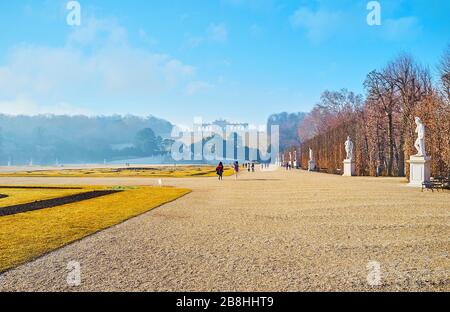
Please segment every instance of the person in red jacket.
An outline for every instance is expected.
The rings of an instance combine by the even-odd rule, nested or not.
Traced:
[[[216,172],[218,176],[219,180],[223,180],[223,177],[224,167],[222,162],[220,162],[218,166],[216,168]]]

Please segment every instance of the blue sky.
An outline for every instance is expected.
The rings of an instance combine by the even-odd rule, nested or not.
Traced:
[[[446,0],[381,0],[382,26],[369,27],[366,21],[368,1],[346,0],[277,1],[273,0],[108,0],[81,0],[81,27],[67,26],[66,1],[56,0],[0,1],[0,111],[13,114],[63,113],[156,115],[176,123],[190,124],[194,117],[200,116],[207,120],[219,118],[262,124],[271,113],[307,111],[319,100],[322,90],[347,88],[356,92],[363,92],[362,83],[368,72],[382,66],[401,52],[410,53],[433,70],[446,45],[450,42],[450,2]]]

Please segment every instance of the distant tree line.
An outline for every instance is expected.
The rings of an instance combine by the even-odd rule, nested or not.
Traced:
[[[341,172],[345,156],[344,143],[349,134],[354,142],[357,173],[363,175],[405,176],[409,174],[409,167],[407,161],[411,155],[415,154],[414,143],[416,137],[414,119],[415,115],[420,117],[426,126],[426,147],[428,155],[432,157],[432,174],[436,176],[448,175],[450,166],[450,47],[449,45],[436,69],[438,79],[433,80],[431,70],[427,67],[417,63],[410,55],[402,54],[382,68],[369,73],[364,83],[366,98],[345,90],[334,92],[327,91],[323,93],[321,100],[307,116],[297,131],[303,141],[301,152],[302,167],[307,168],[309,148],[313,149],[318,167],[331,173]]]
[[[170,136],[173,125],[164,120],[153,117],[121,116],[99,116],[95,117],[79,116],[55,116],[51,115],[29,116],[12,116],[0,114],[0,164],[6,165],[9,161],[13,164],[27,164],[32,160],[34,164],[77,163],[97,163],[105,160],[110,161],[159,155],[167,153],[171,143]]]
[[[270,130],[272,125],[279,125],[279,135],[280,151],[286,150],[292,146],[299,146],[301,142],[297,131],[307,114],[302,112],[298,113],[292,113],[282,112],[284,113],[275,114],[271,115],[268,119],[267,126],[268,124],[268,132],[270,135]]]

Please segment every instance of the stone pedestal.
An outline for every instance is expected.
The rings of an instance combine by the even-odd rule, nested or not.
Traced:
[[[316,167],[316,165],[314,160],[310,160],[308,163],[308,171],[315,171]]]
[[[411,156],[409,161],[410,165],[410,181],[409,186],[414,187],[422,187],[423,182],[429,182],[431,174],[431,158],[426,156]]]
[[[345,159],[344,162],[344,171],[343,176],[355,176],[356,174],[356,169],[355,162],[351,159]]]

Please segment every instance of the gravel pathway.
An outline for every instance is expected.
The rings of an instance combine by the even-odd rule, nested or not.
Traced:
[[[237,182],[232,176],[221,182],[211,178],[163,179],[164,184],[190,188],[194,191],[183,198],[138,217],[72,244],[6,273],[0,277],[0,290],[7,291],[275,291],[419,290],[450,291],[450,192],[430,193],[407,187],[402,179],[350,178],[300,171],[279,171],[273,172],[244,173]],[[126,179],[83,178],[77,179],[45,178],[46,183],[53,184],[156,185],[157,179]],[[68,265],[72,260],[81,264],[81,285],[77,287],[67,285]],[[40,184],[43,180],[38,178],[1,178],[0,184]],[[377,284],[376,268],[379,264],[381,286],[369,286],[368,275]]]

